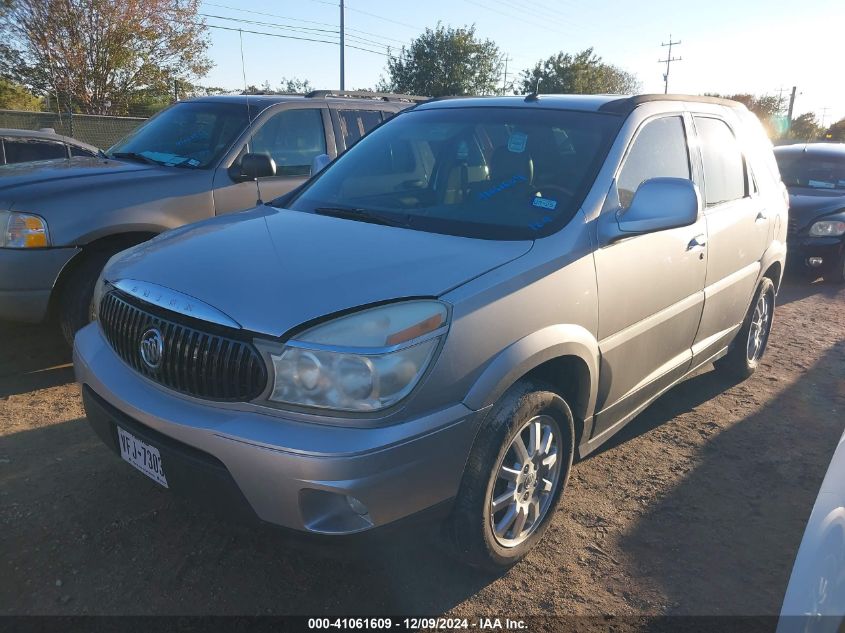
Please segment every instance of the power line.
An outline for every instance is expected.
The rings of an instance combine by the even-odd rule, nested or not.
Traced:
[[[203,17],[239,23],[291,31],[298,33],[302,33],[316,37],[330,37],[339,36],[339,30],[315,29],[310,29],[310,27],[300,27],[284,25],[275,23],[222,16],[200,13],[199,15]],[[380,47],[386,50],[387,46],[376,42],[372,42],[354,35],[347,35],[347,38],[351,38],[357,43],[368,45],[372,47]],[[303,31],[302,29],[309,29]]]
[[[668,84],[670,69],[670,64],[675,61],[681,61],[682,57],[674,58],[672,56],[672,46],[681,44],[680,40],[676,41],[672,41],[672,37],[670,33],[669,43],[661,43],[661,47],[668,47],[668,52],[666,60],[658,60],[658,63],[666,63],[666,69],[663,76],[664,80],[664,94],[668,94]]]
[[[203,4],[209,6],[226,9],[232,11],[270,17],[308,24],[315,24],[321,26],[325,26],[334,27],[334,25],[329,23],[286,16],[236,7],[226,5],[212,2],[204,1]],[[404,44],[404,41],[364,30],[352,28],[347,26],[345,30],[351,32],[359,33],[384,40]]]
[[[203,26],[214,29],[236,32],[240,32],[259,35],[284,39],[288,39],[335,45],[339,45],[339,41],[329,41],[303,37],[258,31],[210,24],[206,24]],[[353,45],[347,43],[347,47],[387,57],[387,53],[376,51]]]

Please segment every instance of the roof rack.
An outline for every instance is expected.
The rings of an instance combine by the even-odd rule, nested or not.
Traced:
[[[304,95],[307,98],[347,97],[381,100],[384,101],[401,101],[414,103],[418,103],[430,100],[430,97],[366,91],[326,90],[314,90]]]
[[[607,102],[598,108],[599,111],[626,114],[630,112],[639,105],[650,102],[669,101],[681,101],[716,104],[731,107],[743,107],[742,103],[732,100],[718,97],[687,95],[679,94],[644,94],[639,95],[624,97]]]

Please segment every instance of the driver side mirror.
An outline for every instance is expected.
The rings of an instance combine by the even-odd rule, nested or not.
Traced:
[[[327,154],[320,154],[315,156],[313,160],[311,165],[310,176],[314,176],[321,171],[331,162],[331,157]]]
[[[617,213],[618,228],[624,238],[628,234],[640,234],[687,226],[696,223],[700,206],[700,196],[696,186],[690,179],[676,178],[654,178],[645,181],[638,187],[628,208]]]
[[[236,182],[253,181],[259,178],[276,176],[276,165],[274,160],[268,154],[248,153],[242,157],[240,161],[233,164],[229,170],[230,177]]]

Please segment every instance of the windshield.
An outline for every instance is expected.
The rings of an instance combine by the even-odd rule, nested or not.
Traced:
[[[776,157],[784,184],[788,187],[805,187],[830,190],[837,189],[845,189],[845,157],[809,155],[803,152],[783,153],[776,152]]]
[[[110,156],[121,158],[135,158],[164,165],[194,168],[205,168],[215,163],[248,125],[247,105],[230,103],[180,102],[156,115],[108,150]]]
[[[571,219],[586,194],[621,122],[617,117],[590,112],[512,108],[481,107],[422,110],[404,113],[369,134],[343,155],[287,206],[295,210],[320,213],[333,210],[346,212],[343,217],[364,219],[368,213],[414,229],[491,239],[532,239],[555,231]]]

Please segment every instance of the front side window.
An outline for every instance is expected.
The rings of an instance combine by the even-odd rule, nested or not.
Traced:
[[[6,155],[6,160],[8,164],[16,163],[67,158],[67,150],[64,144],[54,142],[21,140],[7,140],[4,142]]]
[[[278,176],[309,176],[313,159],[318,155],[326,153],[326,142],[321,109],[286,109],[270,117],[255,133],[249,143],[251,153],[262,153],[271,156],[275,162]]]
[[[319,213],[323,209],[363,210],[385,216],[414,229],[492,239],[531,239],[555,231],[569,221],[580,206],[622,122],[616,115],[533,108],[482,107],[417,110],[402,114],[372,132],[334,162],[289,205],[291,209]]]
[[[745,197],[747,184],[744,159],[738,141],[727,124],[720,119],[705,117],[695,117],[695,126],[699,137],[704,171],[704,195],[707,206],[713,206]]]
[[[646,180],[661,177],[669,177],[689,179],[691,175],[689,157],[683,120],[680,116],[671,116],[651,120],[642,127],[636,136],[617,179],[617,189],[620,205],[624,209],[628,208],[638,187]]]
[[[110,149],[107,154],[114,157],[188,168],[206,168],[216,163],[245,129],[249,121],[246,104],[231,103],[191,102],[179,102],[150,119]]]

